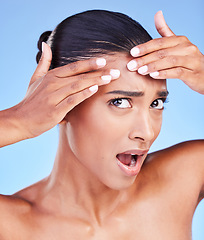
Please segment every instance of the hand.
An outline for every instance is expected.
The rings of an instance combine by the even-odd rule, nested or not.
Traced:
[[[106,64],[106,60],[103,58],[99,58],[76,62],[48,71],[51,62],[52,56],[51,50],[47,44],[44,43],[44,50],[40,61],[32,77],[25,97],[19,104],[14,107],[14,110],[19,120],[19,126],[23,135],[23,139],[35,137],[50,129],[62,121],[66,114],[77,105],[97,92],[99,86],[109,83],[113,79],[118,78],[120,74],[119,70],[113,69],[105,72],[101,70]]]
[[[198,92],[204,95],[204,56],[195,45],[194,45],[184,36],[176,36],[168,26],[165,21],[161,10],[155,14],[155,25],[157,30],[162,37],[158,39],[154,39],[146,43],[137,46],[132,49],[130,53],[135,59],[131,61],[127,64],[127,68],[131,71],[135,71],[137,70],[139,74],[145,75],[149,74],[152,78],[157,79],[176,78],[180,79],[193,90]]]

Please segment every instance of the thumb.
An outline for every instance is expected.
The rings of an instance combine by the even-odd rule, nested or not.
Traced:
[[[29,86],[33,84],[34,82],[40,78],[41,78],[48,72],[51,62],[52,58],[52,54],[51,49],[49,46],[49,45],[44,42],[42,42],[42,54],[40,60],[36,69],[33,75],[29,84]]]
[[[155,26],[159,34],[163,37],[168,37],[173,36],[175,35],[171,29],[170,29],[165,20],[163,15],[162,11],[158,11],[155,15],[154,19],[155,23]]]

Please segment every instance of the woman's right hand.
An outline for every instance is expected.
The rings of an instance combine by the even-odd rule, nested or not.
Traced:
[[[20,131],[22,135],[20,139],[26,139],[35,137],[50,129],[62,121],[66,114],[77,105],[97,92],[99,86],[109,83],[113,79],[117,79],[120,74],[119,70],[113,69],[105,72],[102,68],[106,65],[106,60],[103,58],[98,58],[76,62],[48,71],[49,69],[52,57],[51,49],[47,44],[43,43],[43,53],[40,61],[31,79],[25,98],[17,105],[12,108],[18,120]]]

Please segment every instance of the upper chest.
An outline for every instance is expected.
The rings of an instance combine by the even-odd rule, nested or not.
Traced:
[[[155,196],[150,198],[147,197],[134,202],[134,201],[126,205],[120,207],[116,212],[100,222],[92,224],[88,221],[86,221],[82,218],[77,218],[73,217],[67,218],[55,217],[31,218],[27,227],[27,231],[18,231],[22,233],[19,239],[57,240],[75,239],[76,240],[103,240],[101,239],[111,240],[115,239],[122,240],[137,240],[135,239],[144,240],[161,240],[173,240],[191,240],[191,221],[192,219],[188,211],[185,210],[185,206],[179,204],[175,205],[172,199],[169,201],[161,194],[155,193]]]

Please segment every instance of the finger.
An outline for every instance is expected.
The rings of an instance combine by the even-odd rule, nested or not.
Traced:
[[[63,113],[61,114],[63,115],[61,119],[63,119],[67,113],[80,103],[84,101],[85,100],[90,97],[98,91],[98,86],[96,85],[94,85],[89,88],[75,94],[68,96],[59,103],[56,107],[59,113]]]
[[[195,73],[194,75],[193,71],[180,67],[176,67],[178,68],[174,68],[160,71],[156,74],[156,77],[153,72],[153,74],[151,74],[151,77],[155,79],[179,79],[181,80],[193,90],[198,92],[202,93],[202,88],[198,85],[200,84],[195,84],[194,77]]]
[[[155,15],[154,19],[155,23],[155,26],[159,34],[163,37],[168,37],[173,36],[175,35],[171,29],[170,29],[165,20],[163,15],[162,11],[158,11]]]
[[[166,38],[162,38],[154,39],[150,41],[132,48],[130,52],[133,57],[139,57],[144,56],[153,52],[175,47],[179,45],[184,45],[182,46],[190,45],[190,43],[187,37],[183,36],[173,36]]]
[[[138,69],[138,73],[142,75],[146,75],[150,73],[167,69],[178,67],[180,67],[193,71],[192,67],[192,63],[193,59],[191,57],[181,56],[169,56],[164,59],[153,62],[143,66]]]
[[[151,73],[150,76],[155,79],[180,79],[184,81],[187,81],[193,77],[193,71],[180,67],[174,67],[176,68],[167,69],[156,72]]]
[[[120,76],[120,71],[117,69],[112,69],[103,71],[102,70],[80,74],[76,76],[73,76],[65,78],[57,78],[52,76],[54,75],[50,72],[45,76],[48,78],[44,79],[44,84],[46,88],[49,92],[53,92],[63,88],[66,87],[70,87],[71,91],[73,89],[77,91],[80,91],[88,87],[92,84],[96,84],[100,85],[109,83],[112,80],[118,79]]]
[[[100,68],[102,68],[106,65],[106,61],[105,58],[96,58],[92,59],[86,60],[74,62],[69,64],[65,66],[60,67],[53,70],[54,72],[56,77],[62,78],[76,75],[96,70]]]
[[[136,59],[132,60],[128,63],[128,67],[130,71],[133,71],[138,70],[143,66],[147,66],[150,73],[151,72],[156,70],[160,70],[163,68],[168,68],[172,67],[181,66],[185,68],[191,69],[191,70],[198,67],[199,63],[198,57],[197,59],[194,53],[194,56],[192,53],[191,47],[188,47],[179,45],[175,47],[166,49],[159,50],[152,53]],[[132,69],[130,68],[133,67]],[[146,68],[141,68],[144,69]]]
[[[42,55],[39,62],[37,67],[33,75],[29,84],[29,86],[34,83],[37,79],[42,78],[48,71],[51,63],[52,57],[52,53],[50,48],[47,44],[43,42],[42,45]]]
[[[172,37],[164,38],[159,38],[151,40],[145,43],[144,43],[132,48],[130,52],[130,54],[134,57],[138,57],[143,56],[152,52],[166,48],[173,47],[183,42],[183,41],[187,41],[188,39],[184,37],[180,36],[170,36]]]
[[[168,26],[165,21],[162,11],[160,11],[156,13],[154,18],[155,20],[155,25],[157,30],[162,37],[172,37],[174,36],[171,40],[167,39],[169,40],[163,40],[163,38],[155,39],[148,41],[147,43],[141,44],[131,49],[130,54],[134,57],[138,57],[156,50],[156,49],[169,47],[175,45],[175,37],[176,36],[173,32]],[[164,43],[169,45],[164,46]]]
[[[52,99],[48,99],[50,100],[48,101],[52,101],[53,98],[54,105],[55,103],[57,104],[70,95],[72,95],[85,90],[86,89],[87,89],[94,85],[101,86],[107,84],[111,82],[111,80],[116,79],[116,74],[118,74],[117,77],[118,78],[120,73],[119,70],[115,69],[111,69],[109,75],[98,76],[94,78],[87,78],[83,79],[77,78],[79,80],[72,81],[68,83],[64,86],[60,88],[54,92],[52,94]],[[115,73],[111,75],[112,72],[114,72]]]

